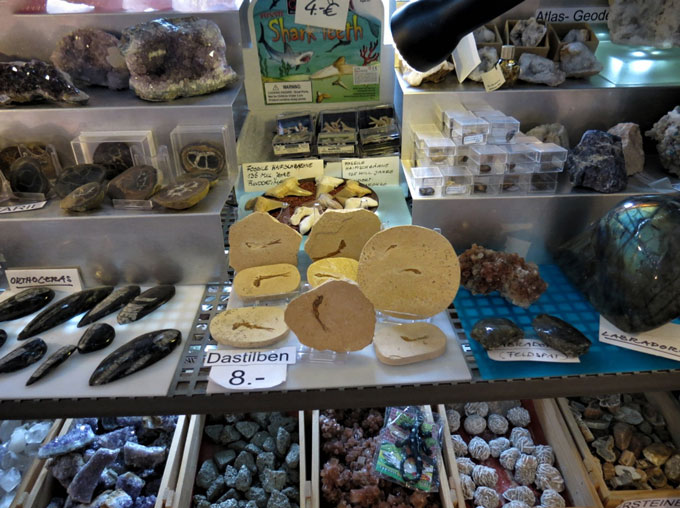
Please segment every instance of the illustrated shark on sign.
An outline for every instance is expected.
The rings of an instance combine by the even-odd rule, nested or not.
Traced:
[[[368,23],[370,31],[374,37],[380,37],[380,29],[381,21],[375,17],[371,8],[364,5],[365,0],[350,0],[349,9],[365,19]]]
[[[307,51],[296,53],[287,41],[284,41],[284,51],[282,52],[276,50],[266,42],[264,35],[264,28],[261,23],[261,35],[258,40],[264,47],[270,58],[276,61],[284,62],[296,69],[301,65],[309,63],[313,55],[313,51]]]

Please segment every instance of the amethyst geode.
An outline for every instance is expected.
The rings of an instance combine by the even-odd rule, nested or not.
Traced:
[[[213,21],[192,17],[170,19],[158,19],[127,28],[122,33],[120,47],[130,73],[130,86],[140,98],[151,101],[168,101],[180,97],[207,94],[221,89],[237,81],[237,75],[227,63],[225,54],[226,46],[219,28]]]
[[[39,60],[0,62],[0,106],[44,101],[53,102],[61,102],[78,105],[86,103],[90,99],[88,95],[78,89],[71,81],[69,76],[52,65]]]
[[[680,203],[680,194],[667,195],[645,195],[631,197],[621,202],[585,231],[562,246],[557,253],[556,260],[567,276],[578,289],[582,291],[598,312],[621,330],[631,333],[638,333],[659,327],[680,316]]]

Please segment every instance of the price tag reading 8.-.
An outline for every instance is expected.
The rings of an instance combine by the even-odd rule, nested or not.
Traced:
[[[230,367],[211,368],[209,378],[215,383],[228,390],[235,391],[244,391],[270,388],[281,384],[286,381],[287,373],[287,364],[276,364],[270,365],[256,364]]]
[[[306,25],[337,30],[344,30],[346,23],[350,0],[297,0],[296,4],[295,19],[295,23],[301,25]]]

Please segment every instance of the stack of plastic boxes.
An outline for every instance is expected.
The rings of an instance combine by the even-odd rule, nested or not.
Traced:
[[[535,138],[521,134],[519,121],[487,106],[472,110],[459,106],[451,109],[437,109],[438,124],[415,125],[413,129],[415,166],[411,170],[418,193],[423,197],[446,197],[450,196],[542,193],[555,193],[559,174],[563,169],[568,150],[551,143],[543,143]]]

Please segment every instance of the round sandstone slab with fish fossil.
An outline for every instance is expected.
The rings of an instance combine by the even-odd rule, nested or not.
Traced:
[[[97,164],[80,164],[68,167],[63,170],[55,182],[54,188],[61,199],[65,197],[79,187],[91,182],[96,182],[103,183],[106,178],[106,168]]]
[[[182,210],[187,209],[194,206],[207,196],[210,188],[210,181],[198,178],[189,181],[181,182],[169,186],[163,189],[153,197],[153,201],[159,205],[169,209]]]
[[[94,164],[98,164],[106,168],[107,172],[107,179],[111,179],[130,168],[134,165],[132,154],[130,147],[127,143],[113,141],[111,142],[102,142],[95,148],[92,159]]]
[[[110,181],[107,188],[108,195],[113,199],[138,200],[147,200],[160,189],[162,182],[162,177],[160,172],[154,167],[147,165],[141,165],[128,168]]]
[[[189,173],[209,171],[218,174],[225,170],[226,164],[225,154],[223,149],[214,144],[205,142],[199,143],[192,143],[183,147],[180,152],[180,159],[183,169]]]
[[[350,258],[358,260],[365,244],[374,235],[380,231],[381,222],[377,215],[367,210],[361,209],[353,210],[329,210],[325,212],[314,226],[305,245],[305,250],[312,260],[316,261],[325,258],[339,257]]]
[[[256,306],[229,309],[216,315],[210,322],[209,329],[211,336],[220,344],[238,348],[259,347],[264,347],[272,345],[284,338],[290,330],[284,320],[284,306]]]
[[[43,171],[41,162],[37,159],[32,157],[20,157],[11,164],[9,171],[9,180],[12,190],[16,192],[29,193],[39,193],[46,194],[50,188],[49,180]]]
[[[312,263],[307,270],[307,280],[311,287],[315,288],[330,280],[348,280],[356,282],[358,267],[358,262],[356,259],[339,257],[321,259]]]
[[[248,300],[271,297],[288,294],[298,289],[300,284],[301,279],[300,274],[296,266],[289,264],[275,264],[273,265],[260,266],[243,269],[237,272],[233,280],[233,290],[238,296],[244,300]]]
[[[63,210],[71,212],[83,212],[95,209],[100,207],[106,195],[106,187],[103,183],[97,182],[90,182],[77,188],[61,200],[60,206]]]

